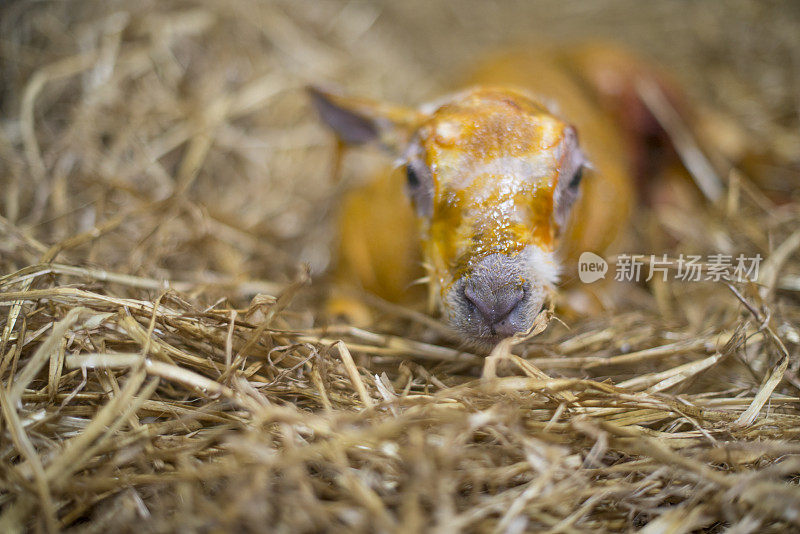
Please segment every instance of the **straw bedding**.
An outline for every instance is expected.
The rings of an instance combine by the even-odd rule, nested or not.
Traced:
[[[800,530],[800,363],[800,205],[797,191],[800,13],[792,2],[652,3],[629,2],[427,3],[191,1],[92,2],[11,2],[0,8],[0,447],[0,532],[143,532],[476,531],[786,532]],[[412,103],[435,96],[484,49],[532,36],[556,40],[612,36],[669,65],[692,98],[718,113],[716,141],[757,156],[721,176],[728,186],[722,202],[640,214],[637,225],[641,250],[671,254],[728,251],[764,257],[758,283],[653,281],[629,288],[625,309],[593,318],[554,320],[542,335],[521,343],[504,342],[488,355],[458,346],[434,318],[362,295],[376,319],[368,329],[331,321],[323,314],[338,198],[381,161],[369,152],[347,158],[341,185],[328,182],[332,143],[309,109],[301,88],[311,81],[334,81],[359,93]]]

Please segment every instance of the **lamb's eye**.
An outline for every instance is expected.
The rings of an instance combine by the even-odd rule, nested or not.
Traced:
[[[583,170],[583,166],[580,166],[571,179],[568,185],[569,189],[575,189],[579,186],[582,179]]]
[[[407,183],[406,190],[419,216],[428,217],[432,214],[433,206],[433,178],[428,167],[419,161],[414,160],[408,162],[406,166],[406,171]]]
[[[408,186],[412,189],[416,188],[420,185],[420,181],[418,176],[416,172],[409,163],[406,167],[407,180]]]

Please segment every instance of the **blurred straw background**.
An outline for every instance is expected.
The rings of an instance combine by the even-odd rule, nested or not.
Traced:
[[[600,532],[784,532],[800,530],[800,194],[800,4],[793,2],[642,2],[630,0],[513,2],[207,1],[198,0],[80,1],[9,1],[0,6],[0,337],[0,532],[422,532]],[[322,312],[335,229],[331,222],[344,188],[368,177],[381,158],[368,152],[348,157],[342,186],[328,183],[333,141],[317,122],[301,89],[309,82],[332,82],[360,94],[413,104],[441,95],[483,54],[509,43],[568,42],[611,38],[666,66],[701,109],[709,110],[706,125],[723,153],[741,155],[721,205],[641,215],[642,237],[653,251],[760,254],[765,258],[758,284],[654,282],[635,290],[635,304],[621,313],[551,325],[544,334],[520,345],[501,344],[488,359],[454,345],[431,318],[363,296],[379,318],[369,330],[328,323]]]

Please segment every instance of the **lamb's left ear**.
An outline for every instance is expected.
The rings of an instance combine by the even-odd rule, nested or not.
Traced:
[[[422,118],[422,114],[416,110],[367,99],[343,96],[310,85],[307,89],[313,104],[322,119],[338,136],[343,142],[349,145],[374,144],[380,146],[395,156],[401,155]]]

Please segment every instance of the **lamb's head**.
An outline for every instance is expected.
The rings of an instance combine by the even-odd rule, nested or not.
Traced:
[[[506,88],[473,88],[415,110],[364,100],[347,98],[312,88],[311,95],[322,117],[346,144],[376,143],[388,151],[406,167],[408,193],[419,218],[425,264],[428,270],[431,295],[446,321],[472,343],[485,345],[531,328],[558,278],[557,242],[578,193],[584,161],[574,129],[526,93]]]

